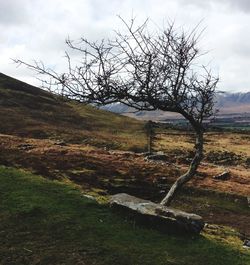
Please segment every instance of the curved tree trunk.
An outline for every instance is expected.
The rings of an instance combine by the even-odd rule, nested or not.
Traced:
[[[172,186],[167,194],[160,204],[168,206],[171,202],[175,196],[177,191],[186,183],[191,179],[192,179],[195,174],[200,163],[203,157],[203,130],[196,130],[196,134],[195,155],[193,159],[187,172],[183,175],[178,178]]]

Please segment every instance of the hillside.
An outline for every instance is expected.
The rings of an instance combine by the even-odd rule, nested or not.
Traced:
[[[143,123],[137,121],[133,119],[97,109],[89,105],[85,105],[70,101],[64,101],[59,97],[54,96],[50,93],[17,80],[0,73],[0,133],[20,136],[24,137],[45,138],[75,143],[83,143],[101,147],[120,148],[126,150],[142,149],[146,145],[143,129]],[[133,138],[130,137],[133,133]]]

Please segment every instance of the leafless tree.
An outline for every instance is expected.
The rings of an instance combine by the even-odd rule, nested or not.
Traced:
[[[82,37],[78,43],[67,38],[66,43],[72,52],[81,53],[81,60],[78,64],[73,63],[72,54],[67,52],[66,56],[68,71],[64,73],[58,73],[38,62],[30,64],[20,60],[14,60],[19,64],[23,64],[42,75],[46,75],[49,79],[43,78],[43,84],[64,96],[72,98],[85,103],[106,104],[118,102],[134,108],[139,111],[148,111],[159,110],[179,113],[188,120],[195,132],[196,137],[195,154],[187,172],[177,179],[161,202],[164,205],[169,205],[178,190],[194,176],[203,157],[203,146],[204,120],[214,115],[214,97],[218,78],[204,67],[199,67],[197,58],[202,55],[198,47],[198,42],[200,35],[196,28],[190,32],[176,29],[172,23],[162,30],[157,29],[154,33],[150,33],[148,27],[148,20],[139,26],[135,26],[135,19],[127,22],[120,18],[125,26],[126,32],[115,31],[115,38],[93,42]]]

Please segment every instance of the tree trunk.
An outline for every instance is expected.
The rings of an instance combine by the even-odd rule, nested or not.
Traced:
[[[171,202],[175,196],[177,191],[186,183],[193,178],[201,161],[203,157],[203,130],[196,130],[196,138],[195,151],[195,155],[193,159],[187,172],[183,175],[178,178],[172,186],[167,194],[160,204],[167,206],[169,206]]]

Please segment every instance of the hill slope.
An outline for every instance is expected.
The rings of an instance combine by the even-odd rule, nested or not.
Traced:
[[[0,73],[0,133],[27,137],[42,138],[47,138],[67,141],[68,142],[82,142],[97,146],[102,146],[115,148],[130,149],[142,148],[145,144],[143,129],[143,123],[137,121],[131,118],[125,117],[102,110],[99,110],[89,105],[85,105],[74,102],[64,101],[57,96],[33,86],[27,84]]]

